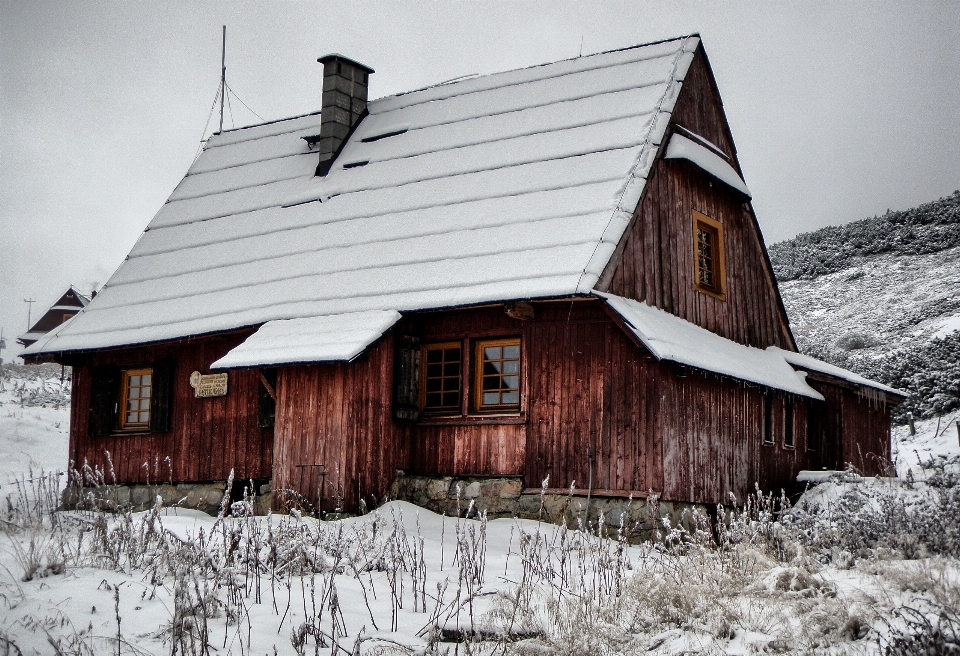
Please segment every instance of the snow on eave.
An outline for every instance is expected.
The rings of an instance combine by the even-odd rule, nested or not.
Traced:
[[[657,153],[660,149],[684,81],[695,54],[701,43],[699,34],[680,38],[681,46],[675,55],[671,74],[658,103],[653,120],[641,147],[635,164],[620,191],[616,207],[609,220],[577,285],[577,292],[587,293],[591,292],[608,264],[628,227],[631,219],[642,198]]]
[[[674,315],[636,300],[595,291],[624,322],[649,351],[659,360],[669,361],[782,391],[823,401],[824,397],[805,382],[805,374],[796,372],[779,353],[743,345],[723,337]]]
[[[691,162],[712,176],[743,194],[748,198],[753,197],[745,183],[733,167],[719,155],[708,148],[678,133],[674,133],[669,142],[664,159],[684,159]]]
[[[851,371],[804,354],[784,350],[771,345],[767,350],[779,354],[789,364],[795,368],[805,369],[838,378],[847,382],[875,389],[899,397],[905,398],[910,395],[906,392],[863,377]]]
[[[348,362],[356,358],[394,326],[401,317],[400,313],[394,310],[377,310],[370,311],[271,321],[264,324],[244,341],[212,364],[210,368],[214,370],[327,362]]]

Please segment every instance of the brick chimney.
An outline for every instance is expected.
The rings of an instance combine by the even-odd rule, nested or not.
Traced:
[[[321,110],[321,127],[319,136],[307,138],[312,144],[316,144],[320,158],[317,175],[326,175],[341,147],[353,128],[366,112],[369,75],[375,71],[360,63],[338,54],[329,54],[317,60],[324,65]]]

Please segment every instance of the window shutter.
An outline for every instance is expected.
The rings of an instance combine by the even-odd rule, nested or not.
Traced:
[[[109,434],[116,427],[116,408],[119,397],[119,369],[111,366],[100,366],[92,368],[88,430],[88,436],[100,436]]]
[[[276,403],[273,397],[261,380],[258,386],[258,425],[261,429],[275,426]],[[275,394],[277,385],[277,369],[273,368],[260,370],[263,376],[271,386]]]
[[[153,364],[153,394],[151,406],[150,427],[150,432],[166,432],[170,427],[173,373],[175,363],[171,360],[165,360]]]
[[[413,336],[397,335],[395,342],[394,381],[394,417],[399,420],[416,420],[419,416],[419,380],[420,358],[420,343],[419,338]]]

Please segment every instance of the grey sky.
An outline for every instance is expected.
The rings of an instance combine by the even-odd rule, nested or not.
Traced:
[[[715,73],[757,213],[768,244],[827,224],[837,224],[938,198],[960,187],[960,2],[870,3],[499,2],[459,3],[368,2],[353,4],[220,2],[174,3],[104,2],[92,3],[0,0],[0,325],[10,337],[26,330],[26,296],[36,298],[35,312],[45,310],[71,282],[84,291],[106,281],[189,166],[199,146],[219,81],[220,25],[227,24],[227,84],[266,121],[318,110],[322,53],[339,52],[372,66],[371,97],[379,97],[474,73],[483,74],[577,56],[592,53],[699,31]],[[261,122],[236,102],[225,126]]]

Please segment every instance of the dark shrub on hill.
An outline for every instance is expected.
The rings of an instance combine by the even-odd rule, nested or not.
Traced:
[[[850,265],[855,257],[887,253],[902,255],[934,253],[960,245],[960,189],[949,196],[908,210],[888,213],[882,216],[864,219],[840,226],[830,226],[770,246],[769,253],[776,276],[781,281],[803,278],[808,279],[842,270]]]

